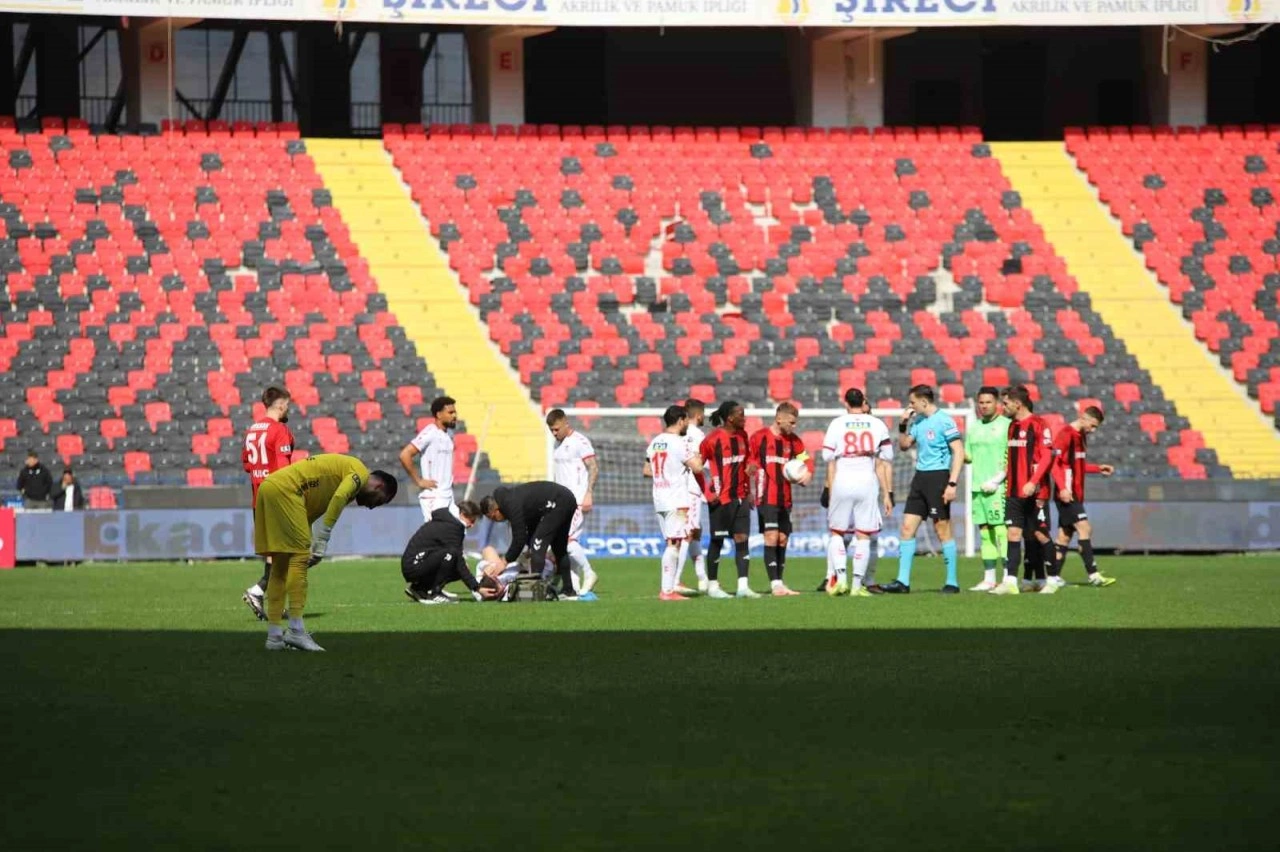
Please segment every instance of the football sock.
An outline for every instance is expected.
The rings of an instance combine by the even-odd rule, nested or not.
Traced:
[[[1011,578],[1016,580],[1019,572],[1019,566],[1022,560],[1022,540],[1008,542],[1004,579],[1008,580]]]
[[[897,580],[901,585],[910,586],[911,574],[913,561],[917,546],[917,540],[913,537],[908,540],[901,541],[899,549],[899,568]]]
[[[827,552],[827,580],[838,576],[843,577],[845,573],[847,556],[846,546],[842,536],[833,533],[829,538]]]
[[[1023,570],[1023,578],[1029,581],[1033,579],[1037,572],[1036,566],[1042,564],[1045,558],[1044,544],[1032,533],[1029,538],[1025,539],[1025,564]]]
[[[686,538],[680,545],[678,549],[678,558],[677,583],[681,582],[683,572],[690,550],[690,541]]]
[[[292,554],[288,564],[287,579],[288,603],[288,612],[291,624],[294,619],[301,621],[307,598],[308,574],[308,554]]]
[[[779,581],[780,577],[778,551],[780,549],[775,545],[765,545],[764,550],[764,558],[767,574],[770,581]]]
[[[266,607],[269,624],[280,625],[283,618],[287,593],[288,565],[288,558],[283,556],[274,561],[269,582],[266,591]]]
[[[771,589],[779,589],[784,586],[783,582],[779,579],[770,581]]]
[[[1050,572],[1050,576],[1060,576],[1064,561],[1069,551],[1069,545],[1055,544],[1054,551],[1054,560]]]
[[[741,586],[749,574],[749,541],[745,539],[741,541],[735,541],[735,558],[737,566],[737,571]]]
[[[305,633],[306,631],[303,619],[299,617],[299,618],[290,617],[288,621],[290,631],[298,633]]]
[[[863,585],[868,565],[870,560],[871,544],[870,539],[856,539],[853,548],[853,577],[852,586],[855,590]]]
[[[255,588],[259,589],[258,595],[261,596],[265,591],[269,582],[271,570],[270,564],[270,560],[264,560],[263,567],[263,573]]]
[[[679,567],[679,547],[668,542],[662,557],[662,568],[661,589],[665,594],[673,591],[676,583],[676,579]]]
[[[1008,533],[1007,528],[1003,525],[998,525],[994,527],[994,537],[996,545],[997,559],[1000,560],[1004,558],[1008,544]]]
[[[946,541],[942,545],[941,550],[946,570],[946,585],[958,586],[957,561],[957,545],[954,539]]]
[[[749,589],[749,581],[747,577],[739,576],[737,583],[737,587],[739,591],[741,591]]]
[[[268,636],[273,638],[276,637],[282,637],[284,630],[283,626],[279,624],[268,624]]]
[[[777,556],[778,562],[777,575],[779,580],[783,579],[786,566],[787,547],[786,544],[780,544],[777,549]]]
[[[722,546],[725,539],[713,537],[710,542],[710,546],[706,561],[707,576],[710,581],[714,582],[718,580],[719,565]]]
[[[705,557],[703,554],[699,553],[694,557],[694,565],[695,573],[699,581],[704,581],[708,578]]]
[[[869,554],[864,581],[864,586],[873,585],[878,557],[877,537],[874,536],[868,540]]]
[[[985,567],[992,570],[998,557],[998,552],[994,534],[994,528],[990,526],[986,526],[981,531],[981,556]]]
[[[1099,570],[1093,553],[1091,539],[1079,539],[1079,552],[1085,567],[1087,574],[1094,574]]]
[[[594,583],[595,577],[585,550],[578,541],[570,541],[567,546],[567,551],[576,581],[575,586],[582,591],[588,591]]]

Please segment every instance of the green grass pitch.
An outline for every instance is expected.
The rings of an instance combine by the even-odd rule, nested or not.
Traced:
[[[258,574],[255,563],[30,568],[0,573],[0,754],[4,791],[1,849],[372,849],[408,847],[442,850],[746,849],[795,850],[1257,849],[1275,844],[1280,748],[1280,559],[1269,557],[1109,558],[1103,568],[1120,582],[1104,590],[1073,586],[1054,596],[941,596],[939,560],[918,560],[913,595],[899,598],[657,601],[657,561],[604,561],[597,604],[473,604],[428,608],[407,602],[393,561],[327,562],[313,572],[308,624],[328,654],[265,653],[264,632],[238,598]],[[812,590],[822,570],[818,561],[795,560],[787,572],[795,589]],[[967,561],[960,576],[970,586],[980,570]],[[1071,556],[1067,579],[1082,580],[1078,557]],[[884,561],[879,576],[891,579],[896,564]]]

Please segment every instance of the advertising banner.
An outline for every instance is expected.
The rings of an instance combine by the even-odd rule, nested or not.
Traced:
[[[464,25],[704,27],[739,26],[854,27],[912,27],[977,25],[1072,26],[1249,23],[1280,20],[1280,0],[84,0],[29,3],[0,0],[0,11],[60,11],[89,14],[161,17],[260,19]]]
[[[8,508],[0,508],[0,569],[11,569],[15,567],[16,561],[16,533],[15,514],[13,510]]]
[[[200,560],[254,556],[252,513],[246,509],[203,509],[17,513],[15,555],[12,546],[12,510],[0,510],[0,565],[8,553],[18,561],[75,561]],[[1280,551],[1280,502],[1108,502],[1089,505],[1096,545],[1103,550],[1140,551]],[[587,516],[581,542],[592,558],[659,557],[664,546],[651,507],[642,505],[600,506]],[[334,531],[329,550],[331,556],[397,556],[423,521],[417,507],[397,506],[370,512],[354,507],[345,512]],[[824,555],[826,537],[823,509],[808,506],[795,509],[789,552],[796,557]],[[486,542],[504,550],[508,540],[507,525],[482,522],[468,542],[468,549],[478,550]],[[878,554],[892,559],[897,553],[901,507],[878,538]],[[753,555],[761,555],[762,542],[758,533],[751,538]],[[937,541],[920,537],[922,553]]]

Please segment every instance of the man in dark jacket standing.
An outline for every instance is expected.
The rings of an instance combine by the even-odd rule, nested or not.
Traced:
[[[17,487],[22,496],[25,509],[51,509],[50,495],[53,489],[52,477],[47,468],[40,461],[37,454],[33,449],[27,456],[26,463],[17,480]]]
[[[463,546],[467,531],[481,515],[480,507],[472,501],[464,501],[456,507],[461,520],[453,515],[449,508],[436,509],[409,541],[402,556],[402,574],[407,583],[405,593],[411,600],[426,605],[457,603],[457,597],[444,591],[443,587],[450,582],[461,579],[477,601],[483,598],[479,584],[466,563]]]
[[[530,552],[530,570],[541,575],[543,583],[548,585],[557,573],[562,581],[558,595],[559,599],[575,600],[568,554],[569,531],[578,506],[575,496],[567,487],[548,481],[536,481],[527,484],[499,488],[481,501],[480,507],[484,515],[494,522],[506,521],[510,524],[511,542],[505,557],[508,564],[515,563],[527,546]],[[555,560],[548,565],[545,557],[549,548]]]

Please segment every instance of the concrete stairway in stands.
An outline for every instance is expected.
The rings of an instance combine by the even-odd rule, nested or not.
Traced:
[[[389,307],[425,359],[443,390],[458,401],[459,414],[507,481],[521,481],[544,478],[547,470],[545,428],[537,411],[507,365],[488,340],[483,327],[427,229],[380,140],[345,140],[309,139],[305,142],[325,183],[386,298]]]
[[[1211,358],[1096,198],[1060,142],[1039,143],[995,143],[991,146],[1009,180],[1044,228],[1045,235],[1064,259],[1083,290],[1090,295],[1094,310],[1108,323],[1174,404],[1238,478],[1280,477],[1280,444],[1273,429]]]

